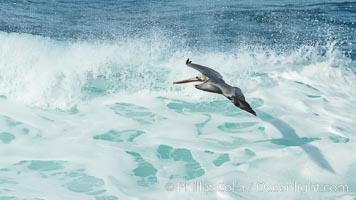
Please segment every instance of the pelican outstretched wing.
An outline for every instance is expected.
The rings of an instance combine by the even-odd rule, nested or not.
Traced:
[[[248,112],[256,116],[256,113],[251,107],[247,101],[240,99],[234,96],[230,97],[228,97],[235,106],[239,107],[239,108]]]
[[[215,81],[222,81],[223,79],[222,75],[218,72],[208,67],[207,67],[192,63],[189,59],[187,59],[186,64],[188,66],[197,70],[210,79],[214,80]]]
[[[256,116],[256,112],[252,109],[248,102],[246,101],[244,96],[240,88],[236,87],[232,87],[228,89],[229,90],[233,89],[233,92],[227,91],[227,90],[223,90],[223,95],[229,99],[233,104],[241,109],[246,111]]]

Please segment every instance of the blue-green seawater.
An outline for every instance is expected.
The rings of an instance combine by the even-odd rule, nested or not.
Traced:
[[[356,134],[356,61],[356,3],[336,0],[326,1],[315,0],[307,1],[235,1],[229,0],[209,1],[101,1],[91,0],[63,1],[0,0],[0,200],[52,200],[187,199],[356,199]],[[171,82],[197,76],[198,72],[185,66],[187,57],[194,62],[211,67],[220,72],[228,84],[240,87],[251,106],[257,113],[256,117],[236,107],[225,96],[196,90],[193,83],[174,86]]]

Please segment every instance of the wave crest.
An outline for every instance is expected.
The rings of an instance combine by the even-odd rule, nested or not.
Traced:
[[[0,33],[0,95],[4,95],[10,99],[37,107],[66,110],[96,97],[116,93],[128,94],[145,90],[153,92],[178,93],[191,96],[195,87],[177,86],[173,87],[172,81],[193,76],[198,73],[184,66],[185,59],[189,57],[195,62],[213,67],[222,73],[227,82],[241,87],[245,90],[255,90],[259,87],[264,87],[269,84],[271,80],[263,76],[267,74],[271,76],[285,76],[285,74],[302,79],[307,82],[313,79],[312,74],[308,77],[303,77],[306,68],[328,69],[320,71],[338,75],[330,80],[330,74],[322,74],[317,77],[327,84],[340,81],[336,79],[342,78],[351,88],[355,74],[349,70],[356,64],[335,48],[335,44],[306,46],[287,52],[283,52],[259,46],[242,45],[226,52],[203,51],[193,50],[186,47],[177,47],[172,40],[159,36],[148,38],[134,38],[118,41],[96,42],[80,42],[58,41],[43,37],[25,34],[7,33]],[[273,81],[278,81],[277,77]],[[206,95],[202,93],[200,97]]]

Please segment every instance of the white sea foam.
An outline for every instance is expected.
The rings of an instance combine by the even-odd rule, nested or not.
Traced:
[[[278,84],[277,76],[292,80],[297,80],[304,83],[317,83],[326,89],[335,90],[345,90],[342,94],[354,94],[350,88],[354,83],[354,74],[345,71],[356,64],[344,56],[331,45],[327,46],[306,46],[290,52],[278,53],[270,49],[242,46],[228,52],[191,52],[188,48],[180,49],[172,45],[171,41],[163,38],[135,39],[112,42],[79,42],[57,41],[37,36],[12,33],[1,33],[0,64],[0,93],[14,100],[30,105],[52,108],[67,109],[84,101],[97,93],[101,94],[116,93],[130,93],[145,90],[161,92],[173,92],[191,94],[196,90],[191,87],[181,86],[174,86],[170,83],[175,80],[193,76],[198,73],[184,66],[185,59],[189,57],[195,62],[213,67],[222,73],[227,81],[232,84],[238,85],[243,89],[256,91],[258,87],[266,87],[270,84]],[[268,76],[250,76],[255,73],[266,73]]]
[[[355,76],[349,69],[355,66],[355,62],[346,57],[331,44],[324,46],[303,46],[296,50],[281,53],[268,48],[243,46],[227,52],[207,52],[175,47],[167,38],[132,39],[110,42],[63,42],[32,35],[0,33],[0,96],[1,131],[0,136],[0,197],[15,197],[19,199],[91,199],[95,197],[99,199],[156,199],[164,196],[168,199],[254,199],[258,198],[271,199],[283,198],[290,199],[316,198],[345,199],[355,196],[355,156],[349,152],[355,148],[356,111]],[[173,86],[171,82],[197,75],[196,71],[184,66],[187,57],[194,62],[212,67],[221,73],[227,82],[241,87],[247,99],[257,111],[258,117],[247,114],[235,107],[221,96],[196,90],[192,84]],[[348,192],[303,193],[297,192],[282,193],[270,192],[213,191],[208,194],[197,191],[178,191],[177,185],[186,181],[214,184],[231,184],[237,181],[241,185],[249,185],[261,182],[280,185],[294,183],[346,184],[349,188]]]

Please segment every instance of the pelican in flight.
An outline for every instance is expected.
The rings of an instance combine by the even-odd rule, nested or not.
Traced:
[[[204,82],[195,86],[197,89],[209,92],[221,94],[230,100],[233,104],[241,109],[246,111],[256,116],[256,113],[246,101],[244,96],[240,88],[231,86],[225,83],[221,74],[214,70],[208,67],[203,66],[193,63],[187,58],[186,65],[199,71],[202,75],[181,81],[173,82],[173,84],[179,84],[191,82]]]

